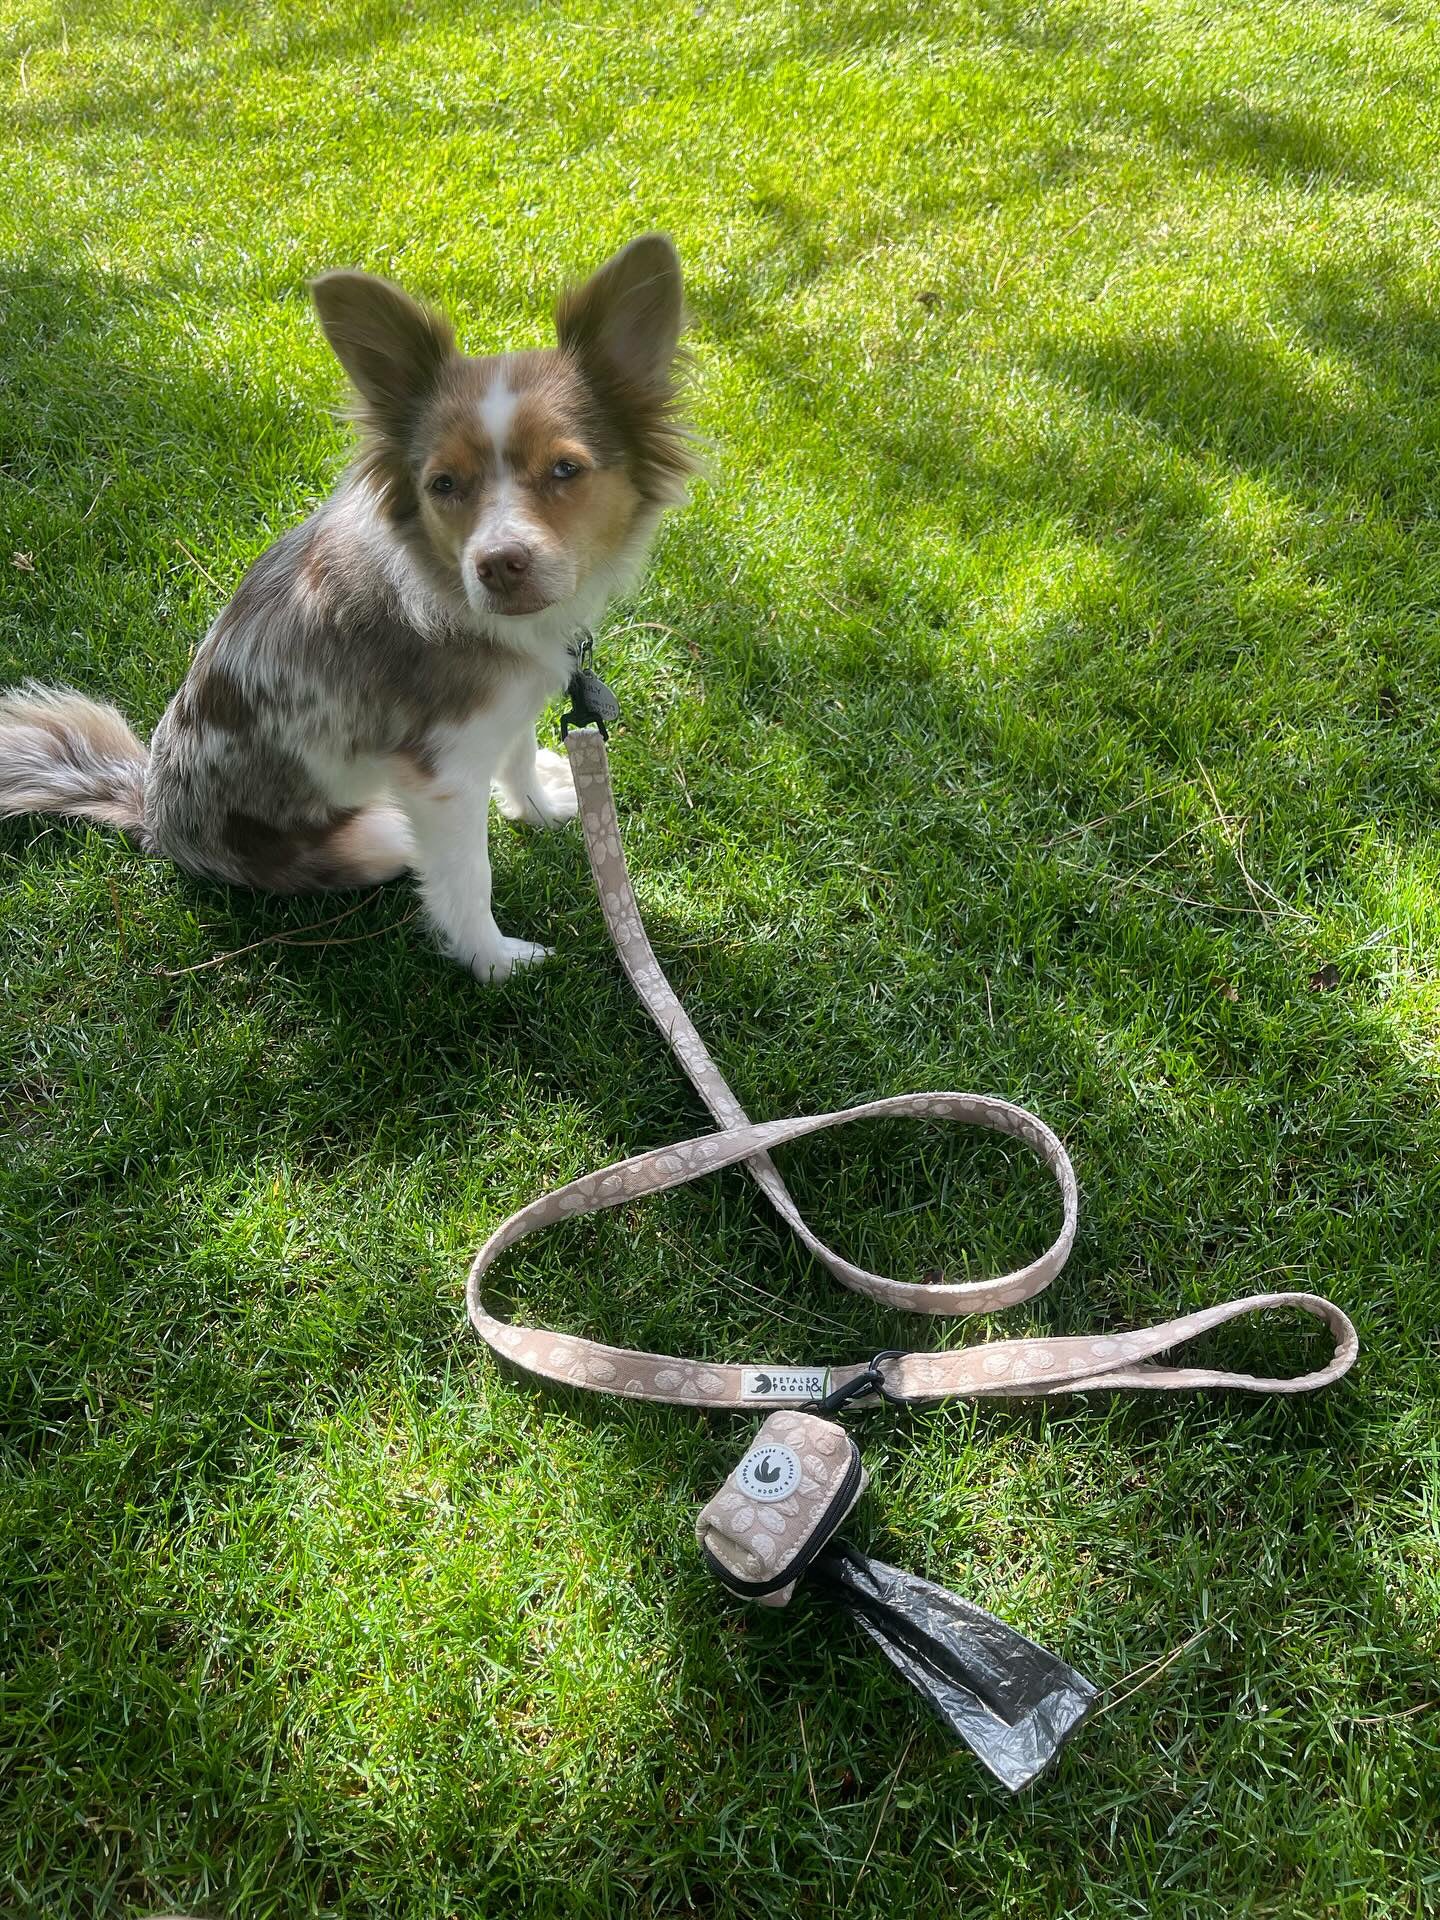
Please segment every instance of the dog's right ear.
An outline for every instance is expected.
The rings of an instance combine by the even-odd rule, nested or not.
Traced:
[[[416,407],[426,398],[455,350],[454,334],[446,320],[383,278],[351,269],[324,273],[311,284],[310,292],[326,337],[362,399],[366,419],[381,432],[398,438],[412,421]]]

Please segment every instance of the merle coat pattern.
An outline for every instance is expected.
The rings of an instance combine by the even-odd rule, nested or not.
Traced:
[[[487,980],[544,957],[545,949],[501,934],[491,913],[486,821],[492,788],[509,817],[554,825],[575,814],[574,788],[563,756],[536,748],[535,717],[570,675],[572,641],[637,574],[663,508],[680,498],[691,463],[674,380],[683,301],[674,246],[654,233],[634,242],[558,303],[555,348],[470,359],[457,351],[448,323],[386,281],[352,271],[323,275],[312,290],[321,324],[354,386],[359,449],[335,491],[310,518],[260,556],[210,630],[146,748],[116,711],[69,689],[26,686],[0,699],[0,813],[65,812],[120,827],[193,874],[260,889],[298,891],[378,883],[413,867],[430,920],[446,950]]]

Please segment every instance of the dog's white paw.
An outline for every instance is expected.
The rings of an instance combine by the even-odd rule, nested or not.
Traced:
[[[552,955],[553,949],[537,943],[501,935],[497,948],[488,948],[471,956],[467,964],[480,982],[493,985],[502,983],[518,970],[542,963]]]
[[[522,792],[500,788],[498,796],[499,811],[507,818],[533,826],[557,827],[576,817],[578,808],[573,772],[567,757],[550,749],[540,749],[537,753],[533,778]]]

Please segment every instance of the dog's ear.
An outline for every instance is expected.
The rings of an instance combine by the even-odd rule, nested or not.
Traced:
[[[684,317],[680,261],[672,240],[654,231],[637,238],[606,262],[588,281],[563,293],[555,313],[559,346],[573,353],[586,368],[650,392],[667,388]]]
[[[367,419],[381,431],[398,436],[412,420],[417,406],[434,387],[441,371],[456,350],[450,324],[388,280],[358,271],[339,270],[324,273],[311,284],[311,295],[326,337],[363,401]]]

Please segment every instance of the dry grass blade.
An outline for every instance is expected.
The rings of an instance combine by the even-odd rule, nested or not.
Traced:
[[[1179,1646],[1166,1655],[1158,1657],[1127,1674],[1116,1685],[1132,1680],[1135,1684],[1127,1687],[1125,1692],[1097,1707],[1092,1717],[1097,1719],[1116,1708],[1158,1677],[1215,1628],[1221,1622],[1213,1620],[1198,1630]]]
[[[300,934],[281,932],[265,936],[238,948],[225,951],[193,965],[177,969],[156,968],[156,973],[161,977],[172,979],[210,969],[269,945],[314,946],[334,946],[357,943],[377,938],[414,919],[420,909],[414,908],[399,920],[365,934],[334,940],[317,940],[303,936],[343,923],[379,897],[384,889],[376,889],[350,907],[326,919],[313,923]]]

